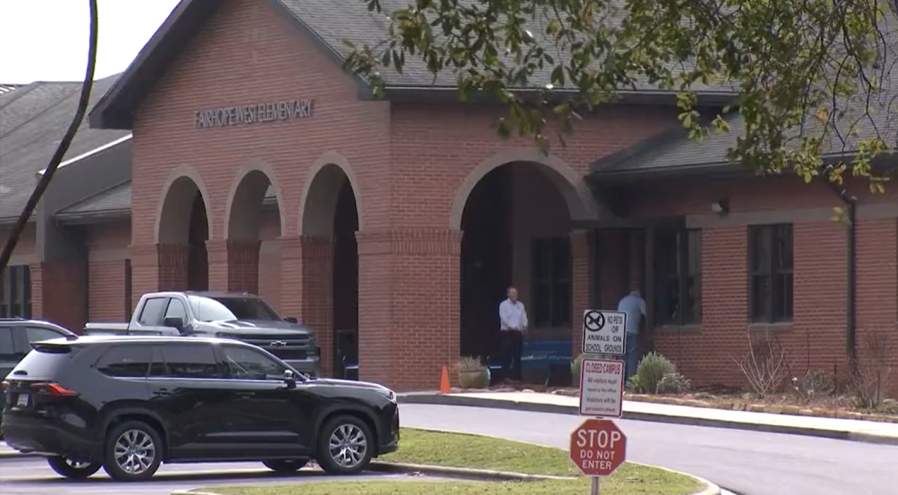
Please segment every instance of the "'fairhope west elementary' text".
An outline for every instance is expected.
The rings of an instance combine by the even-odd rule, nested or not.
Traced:
[[[311,117],[313,104],[313,99],[299,99],[274,102],[199,110],[195,114],[195,128],[199,129],[217,127],[246,125]]]

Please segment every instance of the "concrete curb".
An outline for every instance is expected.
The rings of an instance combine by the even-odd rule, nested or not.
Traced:
[[[462,478],[468,480],[495,481],[550,481],[573,480],[578,478],[572,477],[537,475],[489,470],[413,464],[380,462],[372,462],[369,467],[369,471],[395,473],[410,473],[414,472],[437,476]]]
[[[875,434],[838,430],[830,430],[815,428],[742,422],[717,419],[699,418],[640,412],[624,412],[622,419],[694,426],[702,426],[772,433],[780,433],[879,444],[898,445],[898,438]],[[504,409],[555,414],[579,415],[579,407],[573,406],[506,400],[431,394],[398,395],[398,403],[477,407],[497,409]]]

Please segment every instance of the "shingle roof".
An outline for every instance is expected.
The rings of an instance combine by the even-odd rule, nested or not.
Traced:
[[[82,83],[64,82],[36,82],[0,96],[0,219],[17,217],[36,184],[36,173],[46,167],[75,113]],[[125,131],[90,129],[85,119],[79,129],[64,159],[71,159],[129,134]],[[91,107],[107,92],[118,76],[113,76],[95,81],[90,102]]]
[[[92,125],[99,127],[130,128],[130,109],[135,107],[165,71],[180,49],[187,44],[194,35],[201,31],[201,26],[214,14],[220,3],[207,0],[183,0],[141,51],[116,85],[91,116]],[[299,31],[304,33],[340,65],[353,50],[344,43],[349,40],[358,47],[362,45],[376,46],[386,39],[390,23],[387,13],[408,7],[408,0],[380,0],[384,13],[369,11],[365,2],[357,0],[268,0],[268,4],[292,20]],[[409,56],[402,74],[390,68],[383,69],[382,76],[387,87],[408,88],[456,88],[456,75],[449,69],[443,70],[435,77],[419,57]],[[699,92],[730,97],[736,93],[731,86],[709,86],[695,87]],[[537,74],[529,81],[531,87],[542,87],[549,83],[551,67],[547,67],[545,71]],[[632,88],[637,94],[658,91],[647,83],[641,83]],[[532,34],[541,36],[540,21],[533,21]],[[616,22],[613,16],[605,22],[612,24]],[[661,91],[672,96],[673,92]]]
[[[106,214],[129,212],[131,207],[131,197],[132,185],[131,180],[118,185],[77,202],[59,211],[54,215],[60,218],[88,216],[102,216]],[[276,194],[273,187],[269,186],[264,198],[265,204],[276,204]]]

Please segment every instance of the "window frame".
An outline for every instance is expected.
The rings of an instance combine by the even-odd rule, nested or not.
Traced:
[[[153,361],[148,371],[148,378],[172,380],[220,380],[224,378],[226,374],[221,360],[215,345],[203,342],[182,342],[165,345],[156,345],[156,350],[153,356]],[[169,374],[169,363],[166,353],[167,349],[186,348],[192,346],[196,349],[202,348],[206,349],[210,352],[213,359],[215,370],[215,376],[180,376],[173,373]],[[162,375],[153,374],[153,367],[157,359],[162,366]]]
[[[253,348],[241,345],[225,343],[222,343],[215,346],[216,357],[219,361],[222,375],[221,379],[240,381],[259,381],[270,382],[283,380],[283,373],[279,377],[272,379],[264,378],[264,379],[241,376],[232,375],[228,361],[227,349],[240,349],[266,358],[272,362],[284,367],[284,371],[290,370],[293,371],[291,367],[285,363],[279,360],[260,348]]]
[[[749,306],[748,310],[750,322],[754,324],[765,324],[792,323],[794,316],[794,227],[792,223],[778,223],[776,224],[750,225],[748,233],[748,260]],[[788,255],[789,263],[788,267],[780,266],[777,260],[777,247],[780,243],[785,231],[788,235]],[[769,289],[764,296],[765,305],[760,313],[756,304],[756,284],[759,279],[767,279]],[[774,302],[779,298],[784,298],[780,303],[788,302],[788,314],[778,315]],[[777,289],[777,279],[784,276],[789,277],[788,293]],[[766,269],[754,266],[756,259],[760,256],[766,257]],[[762,253],[757,252],[759,241],[757,236],[761,236],[761,244]],[[770,235],[763,237],[766,231]]]
[[[15,318],[32,319],[32,298],[30,265],[10,265],[4,271],[0,283],[0,317],[7,318]]]
[[[554,236],[533,238],[531,244],[531,318],[534,328],[569,328],[573,321],[572,308],[572,284],[573,274],[571,243],[569,236]],[[548,308],[548,315],[542,314],[537,298],[540,286],[547,286]],[[556,295],[558,290],[566,290],[568,305],[560,309],[555,307]],[[563,249],[567,265],[563,270],[554,263],[559,258],[556,254],[556,249]],[[545,264],[547,272],[546,276],[540,276],[537,269],[540,261]]]
[[[112,345],[102,352],[93,365],[97,372],[107,377],[113,378],[132,379],[146,379],[149,375],[156,358],[155,346],[145,344],[134,344],[124,343]],[[116,374],[108,374],[101,370],[100,362],[119,349],[131,350],[140,349],[148,354],[148,359],[144,372],[142,376],[132,376]]]
[[[700,325],[702,321],[702,285],[703,263],[703,233],[701,228],[679,228],[660,230],[656,232],[654,247],[654,266],[656,285],[654,297],[654,309],[657,326],[681,326]],[[666,290],[668,280],[675,280],[677,287],[677,304],[680,309],[672,319],[668,318],[671,311],[662,311],[663,306],[662,299],[667,297]],[[662,266],[657,262],[664,257],[660,250],[664,248],[664,244],[657,241],[667,235],[671,236],[671,244],[676,251],[674,257],[675,261],[674,266]],[[689,278],[694,278],[695,303],[689,312],[691,316],[687,317],[681,309],[687,307],[689,298]],[[693,265],[690,247],[690,238],[694,235],[697,239],[695,271],[691,271]]]

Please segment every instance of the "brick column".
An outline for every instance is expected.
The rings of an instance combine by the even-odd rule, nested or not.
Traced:
[[[166,290],[183,290],[187,289],[188,271],[188,259],[189,247],[185,244],[150,244],[148,245],[134,245],[130,246],[131,256],[132,280],[132,307],[136,308],[137,302],[144,293]]]
[[[594,277],[594,273],[588,232],[584,230],[575,230],[571,235],[571,254],[572,286],[571,290],[572,312],[572,327],[571,331],[572,341],[572,355],[576,357],[581,352],[582,336],[582,317],[584,313],[590,306],[590,295]]]
[[[361,379],[381,383],[400,391],[417,390],[433,390],[439,388],[442,366],[452,370],[460,355],[460,272],[461,232],[444,229],[395,229],[391,230],[361,232],[357,234],[359,258],[359,363]],[[454,383],[456,373],[450,372],[450,378]]]
[[[280,298],[281,310],[284,315],[296,317],[315,331],[321,351],[321,361],[322,375],[333,375],[334,367],[333,290],[333,242],[331,238],[306,236],[292,236],[278,238],[281,268],[281,283]]]
[[[62,326],[76,333],[82,333],[84,325],[87,321],[87,264],[70,261],[57,261],[31,265],[30,270],[32,278],[32,317],[47,320]]]
[[[246,291],[254,294],[258,294],[258,273],[259,253],[261,241],[257,240],[244,240],[231,239],[227,240],[213,240],[207,241],[207,247],[209,263],[209,283],[210,289],[232,292]]]

